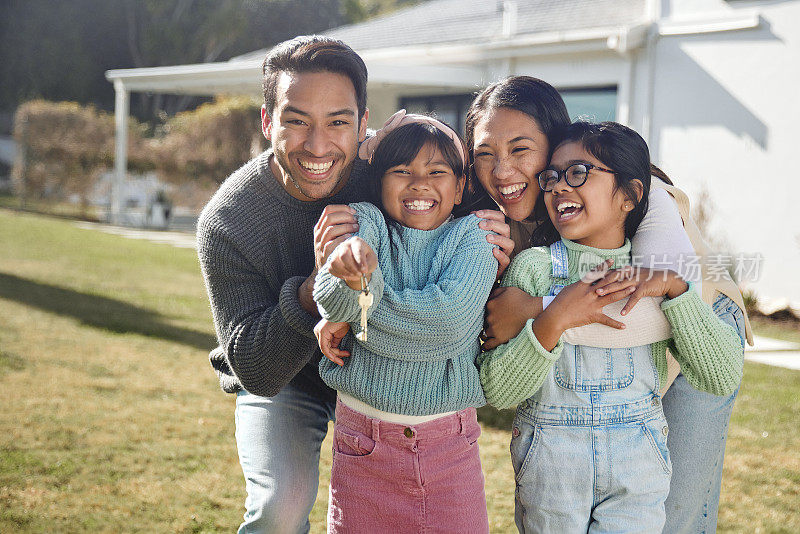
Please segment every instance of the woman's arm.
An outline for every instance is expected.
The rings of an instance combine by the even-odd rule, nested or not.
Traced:
[[[614,324],[603,313],[604,306],[610,302],[621,298],[619,293],[630,294],[630,288],[600,296],[595,292],[591,282],[602,277],[609,265],[604,262],[599,269],[595,269],[582,280],[563,289],[548,308],[541,313],[535,321],[529,320],[519,334],[510,341],[482,354],[478,359],[482,387],[489,403],[499,408],[512,406],[536,392],[541,386],[553,363],[560,356],[563,346],[560,338],[567,328],[598,321]],[[521,254],[513,261],[503,282],[535,295],[543,293],[550,282],[550,256],[544,249],[531,249]]]
[[[632,265],[653,269],[669,269],[679,274],[683,279],[694,283],[699,294],[699,289],[696,285],[699,281],[690,270],[695,251],[686,231],[674,200],[667,191],[655,185],[658,179],[653,177],[654,184],[648,197],[648,210],[631,241]]]
[[[486,304],[483,333],[484,337],[483,350],[492,350],[509,341],[520,334],[528,321],[536,318],[543,311],[543,297],[535,297],[517,287],[509,286],[504,286],[493,289]]]
[[[653,186],[648,197],[648,209],[632,240],[632,263],[636,266],[654,269],[668,269],[677,273],[684,279],[693,273],[688,272],[695,253],[686,231],[674,200],[665,189]],[[611,348],[645,345],[672,338],[671,328],[661,309],[662,299],[657,297],[645,297],[625,315],[621,314],[622,302],[609,306],[603,311],[614,319],[626,324],[626,330],[615,330],[600,324],[592,324],[565,332],[564,340],[572,344]]]

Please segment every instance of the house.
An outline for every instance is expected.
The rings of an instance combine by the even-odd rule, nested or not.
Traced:
[[[449,123],[460,124],[474,92],[501,77],[526,73],[546,80],[562,91],[571,114],[600,120],[613,119],[637,129],[649,143],[653,159],[703,208],[709,233],[721,244],[720,267],[728,266],[760,296],[800,306],[800,278],[793,275],[800,262],[800,211],[792,206],[800,194],[800,176],[794,165],[795,127],[800,123],[800,107],[795,102],[800,74],[800,0],[434,0],[372,20],[331,30],[327,34],[345,41],[360,53],[369,68],[370,126],[377,127],[399,106],[415,111],[434,111]],[[119,131],[123,136],[129,91],[203,94],[260,92],[260,65],[267,50],[261,50],[220,63],[109,71],[107,77],[117,89]],[[124,169],[124,142],[118,148],[119,169]]]
[[[6,193],[10,193],[12,189],[11,172],[16,155],[17,149],[16,143],[11,136],[0,136],[0,194]]]

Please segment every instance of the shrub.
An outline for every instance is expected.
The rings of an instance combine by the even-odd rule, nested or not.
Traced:
[[[260,117],[260,102],[249,97],[222,97],[212,102],[203,104],[194,110],[182,112],[167,121],[160,137],[152,141],[152,164],[163,179],[175,183],[197,180],[220,183],[235,170],[264,149],[266,142],[261,132]]]
[[[84,201],[100,170],[109,167],[113,160],[114,127],[113,118],[90,107],[71,102],[49,102],[35,99],[19,106],[15,117],[14,136],[20,148],[21,157],[17,160],[12,174],[17,192],[24,198],[62,198],[67,195],[77,193]]]
[[[53,102],[34,99],[19,106],[15,115],[14,136],[20,149],[20,156],[15,163],[12,173],[15,192],[24,200],[61,200],[71,195],[77,195],[84,207],[88,202],[88,197],[101,172],[113,167],[115,126],[113,116],[89,106],[85,106],[72,102]],[[143,156],[146,152],[142,146],[142,125],[131,119],[129,137],[130,168],[146,168],[150,165]]]
[[[146,127],[134,119],[129,118],[128,153],[128,170],[142,171],[155,170],[161,179],[181,188],[188,197],[203,195],[205,199],[194,199],[193,204],[204,204],[211,191],[230,174],[265,148],[266,142],[261,132],[259,116],[260,102],[248,97],[224,97],[172,117],[157,132],[155,137],[145,138]],[[59,201],[76,195],[80,199],[82,215],[86,212],[90,195],[101,173],[114,167],[115,125],[111,114],[71,102],[53,102],[34,99],[18,107],[15,118],[14,136],[20,148],[20,155],[12,172],[15,193],[24,204],[33,201]]]

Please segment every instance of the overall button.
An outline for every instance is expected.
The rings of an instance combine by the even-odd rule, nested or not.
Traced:
[[[403,432],[406,437],[408,438],[412,438],[413,436],[413,431],[411,428],[407,427],[406,427]]]
[[[517,437],[520,435],[520,431],[519,431],[518,427],[514,427],[512,431],[512,435],[513,437]]]
[[[662,432],[664,436],[667,436],[668,434],[668,428],[669,427],[665,426],[662,428]]]
[[[659,399],[658,397],[654,397],[651,402],[652,404],[652,406],[658,406],[659,404]]]

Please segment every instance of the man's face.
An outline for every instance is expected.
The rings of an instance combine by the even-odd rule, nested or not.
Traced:
[[[299,200],[308,201],[326,198],[334,194],[344,186],[356,157],[358,141],[365,138],[368,112],[359,121],[355,89],[349,78],[342,74],[323,71],[299,73],[282,72],[277,82],[275,106],[270,115],[262,106],[262,131],[272,145],[275,157],[271,164],[272,171],[281,182],[288,193]]]

